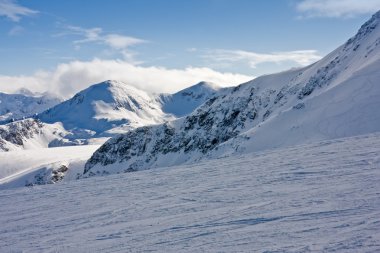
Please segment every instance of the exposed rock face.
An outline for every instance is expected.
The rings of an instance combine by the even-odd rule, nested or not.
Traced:
[[[61,165],[57,167],[48,169],[46,168],[39,169],[42,170],[34,176],[33,180],[27,181],[24,185],[29,187],[32,186],[37,185],[54,184],[59,182],[63,180],[65,176],[65,175],[69,169],[66,165]]]
[[[43,127],[43,123],[38,120],[34,119],[26,119],[28,120],[19,121],[12,123],[8,124],[5,126],[0,126],[0,150],[8,151],[9,149],[6,144],[9,143],[19,146],[24,145],[24,140],[27,139],[32,138],[36,135],[40,134]]]
[[[288,101],[288,97],[295,96],[299,88],[296,87],[286,86],[279,90],[252,87],[249,82],[238,87],[226,89],[219,96],[210,99],[190,115],[176,121],[160,125],[143,127],[111,139],[102,146],[92,157],[87,163],[85,169],[86,174],[96,163],[104,166],[119,162],[126,162],[124,171],[131,171],[153,167],[161,163],[161,156],[175,153],[180,157],[180,160],[188,160],[197,155],[203,155],[232,138],[238,136],[241,132],[253,127],[268,118],[272,112],[277,110],[285,105]],[[98,173],[104,173],[101,169]]]

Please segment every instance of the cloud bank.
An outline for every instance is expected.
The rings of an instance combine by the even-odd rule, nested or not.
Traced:
[[[0,76],[0,91],[12,93],[21,88],[26,88],[32,91],[41,92],[48,91],[66,98],[70,97],[75,93],[95,83],[110,79],[120,80],[135,87],[152,93],[173,92],[177,91],[202,81],[208,81],[213,82],[222,86],[233,86],[247,81],[253,79],[253,77],[239,74],[219,72],[209,68],[189,67],[182,69],[172,69],[154,66],[147,67],[135,65],[123,60],[107,60],[95,59],[91,61],[73,61],[69,63],[60,64],[52,71],[39,71],[30,76]]]
[[[302,17],[324,17],[347,18],[365,14],[371,14],[375,12],[380,9],[380,0],[303,0],[296,5],[297,10],[302,13]]]
[[[10,0],[0,0],[0,16],[4,16],[11,20],[11,21],[16,22],[20,21],[21,17],[24,16],[29,16],[34,15],[38,13],[39,12],[22,6],[16,3],[16,1]]]

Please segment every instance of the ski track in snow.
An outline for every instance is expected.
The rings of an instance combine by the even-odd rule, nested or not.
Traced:
[[[0,252],[206,252],[380,252],[380,133],[323,142],[220,159],[194,164],[85,179],[58,184],[0,191]]]

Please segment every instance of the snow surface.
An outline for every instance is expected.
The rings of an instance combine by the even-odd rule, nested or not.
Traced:
[[[66,176],[68,181],[75,178],[76,173],[82,173],[84,163],[99,146],[100,145],[87,145],[85,146],[75,146],[51,148],[35,148],[31,150],[21,150],[9,152],[0,152],[0,189],[5,189],[15,187],[20,187],[24,186],[28,183],[33,183],[34,178],[38,173],[45,172],[59,166],[64,165],[70,169]]]
[[[0,252],[197,252],[380,252],[380,246],[380,133],[268,151],[246,155],[207,161],[198,164],[141,171],[101,177],[94,177],[60,184],[0,191]]]

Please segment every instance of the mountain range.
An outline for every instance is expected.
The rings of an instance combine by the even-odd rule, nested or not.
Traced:
[[[9,111],[13,108],[19,108],[11,113],[22,119],[10,122],[6,121],[0,126],[0,150],[7,151],[21,149],[31,149],[39,147],[51,147],[102,143],[110,137],[123,133],[141,126],[163,123],[180,117],[189,113],[208,99],[216,94],[219,89],[218,85],[202,82],[173,94],[150,94],[119,81],[109,80],[101,83],[95,84],[86,89],[79,92],[69,99],[59,103],[55,100],[45,100],[40,97],[36,98],[31,96],[21,95],[8,95],[6,102]],[[36,100],[43,101],[37,104]],[[34,105],[41,104],[40,108]]]
[[[173,94],[151,94],[118,81],[110,80],[95,84],[62,102],[51,102],[54,106],[40,112],[33,110],[33,116],[29,118],[30,112],[16,112],[23,119],[0,125],[0,151],[7,151],[54,147],[92,145],[82,158],[72,156],[80,161],[71,166],[69,162],[54,159],[54,166],[49,162],[38,162],[38,166],[25,162],[26,169],[14,169],[28,173],[28,184],[52,182],[51,178],[64,166],[71,172],[70,178],[77,178],[194,163],[204,160],[260,152],[265,150],[307,144],[315,142],[372,133],[380,131],[380,88],[379,84],[380,77],[380,11],[371,17],[352,38],[319,61],[306,67],[285,71],[280,73],[262,76],[236,87],[222,88],[214,84],[202,82]],[[62,149],[68,160],[75,148]],[[21,101],[27,101],[33,95],[23,94]],[[37,182],[35,178],[50,178]],[[7,107],[17,107],[8,102]],[[37,153],[31,151],[32,157]]]

